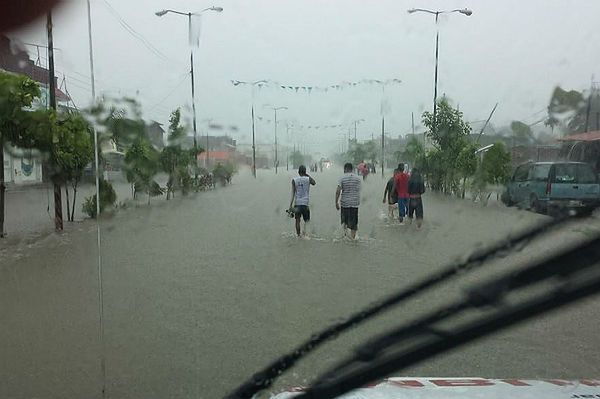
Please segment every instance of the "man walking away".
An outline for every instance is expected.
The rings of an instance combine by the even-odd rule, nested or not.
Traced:
[[[346,229],[350,229],[350,237],[355,240],[358,224],[358,211],[360,200],[361,181],[360,177],[353,172],[353,165],[347,162],[344,166],[344,174],[339,180],[336,192],[335,201],[336,210],[341,210],[341,223],[344,228],[344,234],[346,233]]]
[[[304,233],[306,236],[306,225],[310,220],[309,197],[310,185],[316,185],[316,181],[306,173],[306,168],[304,165],[300,165],[298,171],[299,176],[292,179],[292,192],[290,204],[290,211],[293,211],[295,216],[295,226],[297,235],[301,236],[300,221],[301,217],[303,218],[305,223]]]
[[[398,200],[399,220],[401,225],[404,224],[403,220],[406,215],[409,195],[408,194],[408,185],[409,175],[404,172],[404,164],[400,163],[398,166],[397,172],[394,179]]]
[[[394,183],[394,175],[388,180],[384,192],[383,203],[388,203],[388,218],[392,220],[395,218],[394,212],[397,208],[397,202],[398,198]],[[394,174],[397,172],[394,170]]]
[[[408,182],[409,206],[408,216],[412,224],[413,217],[416,212],[416,220],[417,228],[421,228],[423,217],[423,212],[422,195],[425,191],[424,181],[420,173],[417,168],[413,168],[411,175]]]

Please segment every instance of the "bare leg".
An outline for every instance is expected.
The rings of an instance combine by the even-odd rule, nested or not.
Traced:
[[[342,224],[343,233],[343,237],[346,237],[347,235],[347,231],[348,229],[346,224]]]
[[[295,220],[295,226],[297,235],[300,236],[301,232],[300,225],[300,218],[297,217]]]
[[[304,229],[303,234],[304,236],[308,236],[308,230],[309,222],[307,221],[305,221],[304,225]]]
[[[350,237],[354,240],[356,237],[357,230],[350,230]]]

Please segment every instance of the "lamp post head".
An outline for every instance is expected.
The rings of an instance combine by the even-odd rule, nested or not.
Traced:
[[[166,10],[163,10],[155,12],[155,15],[161,17],[168,13],[170,11]]]
[[[417,12],[418,10],[414,8],[413,8],[406,11],[410,14]]]
[[[223,11],[223,7],[214,7],[214,6],[209,9],[216,12],[221,12]]]
[[[465,15],[467,16],[471,16],[473,12],[472,11],[472,10],[466,8],[458,11],[460,12],[460,13]]]

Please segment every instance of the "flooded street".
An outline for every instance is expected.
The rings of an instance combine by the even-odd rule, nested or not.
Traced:
[[[230,186],[169,201],[157,199],[149,206],[122,210],[101,223],[107,398],[219,398],[266,364],[322,328],[469,253],[476,248],[546,218],[491,202],[488,207],[427,192],[424,197],[425,223],[422,229],[385,220],[382,201],[384,184],[380,174],[370,175],[363,187],[357,243],[340,238],[339,215],[334,206],[335,190],[341,169],[312,174],[318,183],[311,190],[310,240],[293,237],[293,221],[284,214],[290,199],[290,178],[294,172],[283,169],[276,177],[273,172],[260,170],[255,181],[247,171],[241,171]],[[25,398],[101,398],[96,232],[93,221],[73,224],[63,235],[52,234],[33,243],[0,247],[0,397]],[[404,376],[439,376],[509,378],[585,378],[599,375],[600,338],[597,333],[598,307],[593,299],[398,373]],[[283,377],[274,389],[307,383],[365,338],[414,318],[461,295],[461,289],[485,276],[498,273],[512,263],[504,259],[482,272],[433,290],[322,347]],[[524,248],[514,259],[521,261],[556,248],[561,242],[551,239]],[[561,237],[582,238],[586,231],[573,229]]]

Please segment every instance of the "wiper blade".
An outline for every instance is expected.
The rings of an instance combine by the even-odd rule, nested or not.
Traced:
[[[539,262],[522,270],[481,285],[472,290],[466,302],[479,301],[471,296],[474,291],[476,299],[482,291],[494,286],[519,288],[533,283],[536,276],[542,279],[558,277],[559,283],[544,292],[516,304],[502,307],[491,315],[484,316],[442,334],[429,334],[429,338],[406,349],[387,356],[379,355],[381,349],[388,348],[396,343],[395,338],[400,342],[406,338],[405,332],[414,326],[409,326],[386,334],[378,340],[370,342],[371,348],[378,356],[366,365],[352,367],[365,356],[361,353],[320,377],[314,385],[295,398],[300,399],[316,398],[323,399],[334,398],[364,385],[439,354],[501,330],[533,317],[600,292],[600,237],[586,243],[577,245],[563,252],[560,256]],[[430,331],[423,325],[419,327],[421,333]],[[450,308],[467,308],[457,304]]]
[[[484,249],[475,252],[466,260],[457,262],[446,267],[434,275],[415,283],[351,316],[346,320],[332,325],[320,332],[315,334],[291,351],[275,360],[238,387],[230,394],[225,397],[231,399],[250,399],[257,393],[271,386],[275,380],[285,371],[293,367],[296,362],[326,342],[344,332],[388,310],[421,292],[439,285],[464,272],[473,270],[479,267],[485,266],[485,262],[497,256],[504,256],[546,232],[562,224],[568,217],[562,217],[549,220],[524,230],[515,235],[499,241]]]
[[[460,274],[485,266],[487,262],[495,257],[504,256],[517,248],[521,247],[538,236],[560,225],[569,218],[563,217],[549,220],[501,240],[486,248],[475,252],[466,260],[453,263],[435,274],[416,283],[372,305],[342,321],[326,328],[298,346],[290,352],[280,357],[264,368],[225,397],[231,399],[249,399],[262,390],[267,388],[285,371],[293,367],[297,361],[329,340],[350,329],[372,318],[414,296],[447,281]]]

